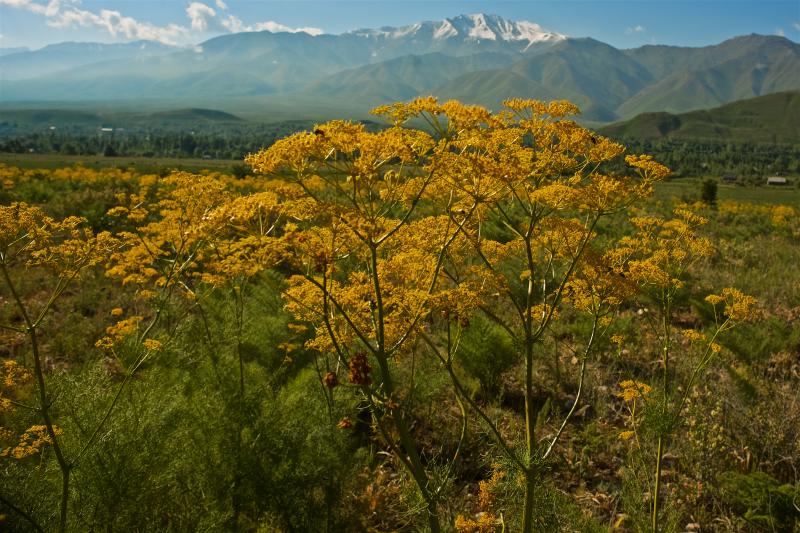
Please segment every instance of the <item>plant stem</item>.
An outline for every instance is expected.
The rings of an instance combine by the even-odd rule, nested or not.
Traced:
[[[668,293],[663,296],[663,332],[664,336],[663,345],[663,411],[666,415],[670,394],[669,390],[670,386],[669,375],[669,360],[671,345],[671,312],[672,294]],[[651,527],[652,533],[658,533],[658,520],[659,508],[661,501],[659,497],[660,485],[662,470],[662,457],[666,438],[665,431],[671,430],[669,428],[660,430],[657,443],[657,452],[654,476],[653,498],[651,514]]]
[[[428,520],[432,533],[437,533],[441,531],[436,500],[429,487],[429,480],[417,449],[414,443],[402,412],[400,409],[391,409],[392,419],[397,430],[402,447],[401,451],[407,454],[409,470],[415,480],[428,508]],[[377,246],[373,244],[370,248],[371,255],[370,269],[375,295],[377,318],[377,344],[375,355],[379,365],[384,392],[387,398],[392,399],[394,394],[394,386],[386,354],[385,334],[384,323],[385,319],[381,289],[378,270]]]
[[[523,520],[523,526],[522,531],[525,533],[529,533],[533,531],[533,517],[534,495],[536,479],[536,473],[529,466],[525,471],[525,496]]]
[[[4,497],[0,496],[0,503],[2,503],[10,509],[21,516],[31,524],[38,533],[44,533],[44,531],[41,527],[29,514],[18,507]]]
[[[660,482],[662,466],[663,436],[658,437],[657,451],[653,497],[653,501],[651,517],[651,527],[652,533],[658,533],[658,513],[660,500],[659,499]]]
[[[38,344],[37,327],[32,321],[24,304],[18,294],[4,263],[0,263],[0,269],[26,325],[26,331],[31,342],[34,365],[34,371],[36,378],[40,404],[39,411],[45,424],[62,476],[62,487],[59,525],[58,532],[63,533],[66,529],[67,516],[68,512],[69,480],[71,467],[64,454],[56,434],[50,413],[50,402],[47,394],[41,357]]]

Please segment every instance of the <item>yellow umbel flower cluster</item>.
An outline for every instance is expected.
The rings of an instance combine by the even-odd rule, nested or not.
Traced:
[[[36,425],[29,428],[20,436],[18,444],[14,446],[3,449],[0,453],[0,457],[10,457],[19,460],[40,453],[46,444],[52,444],[52,440],[48,433],[47,428],[43,425]],[[58,436],[64,432],[58,427],[53,427],[54,433]]]
[[[651,387],[645,383],[633,380],[625,380],[619,383],[619,385],[623,390],[617,395],[626,402],[630,402],[638,398],[645,398],[652,391],[652,387]]]

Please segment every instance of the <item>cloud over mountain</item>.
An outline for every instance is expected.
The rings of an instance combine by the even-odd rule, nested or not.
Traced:
[[[229,12],[227,4],[221,0],[214,1],[215,8],[205,3],[194,1],[188,4],[185,10],[189,25],[171,23],[160,26],[128,16],[117,10],[101,9],[97,12],[81,8],[77,0],[50,0],[46,3],[30,0],[0,0],[0,5],[25,10],[44,17],[48,26],[61,28],[70,27],[93,27],[101,29],[116,39],[125,40],[148,40],[172,45],[193,43],[206,37],[211,33],[236,33],[244,31],[303,32],[315,35],[323,33],[323,29],[311,27],[293,28],[272,20],[248,24]]]

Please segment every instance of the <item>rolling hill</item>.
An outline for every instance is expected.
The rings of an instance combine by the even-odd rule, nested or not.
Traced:
[[[50,109],[27,109],[0,111],[0,122],[42,127],[46,128],[52,126],[78,126],[82,127],[108,125],[125,126],[141,126],[151,124],[232,124],[246,122],[241,117],[219,110],[196,108],[180,108],[153,112],[88,112],[76,110]]]
[[[796,144],[800,143],[800,91],[787,91],[738,101],[711,109],[678,114],[663,112],[641,114],[630,120],[604,127],[600,131],[605,135],[616,138],[653,139],[663,139],[667,138],[692,140],[713,139],[719,141],[730,141],[736,143],[779,143]]]

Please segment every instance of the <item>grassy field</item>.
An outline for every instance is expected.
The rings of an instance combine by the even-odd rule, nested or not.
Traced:
[[[777,187],[773,186],[744,186],[719,184],[717,194],[718,200],[731,200],[741,202],[776,204],[800,205],[800,190],[794,186]],[[657,199],[665,200],[677,197],[693,200],[699,199],[702,179],[680,179],[660,183],[656,186],[655,195]]]
[[[0,157],[0,163],[27,169],[35,168],[54,169],[66,166],[81,165],[95,169],[99,169],[112,167],[133,168],[140,172],[158,172],[164,169],[173,169],[197,172],[202,170],[229,171],[232,166],[243,163],[238,160],[216,160],[193,158],[159,158],[137,157],[72,156],[57,154],[20,154],[2,153]]]
[[[397,445],[384,425],[404,421],[405,442],[426,460],[420,467],[442,491],[432,506],[449,532],[467,533],[523,530],[525,482],[515,450],[526,450],[526,403],[536,410],[535,435],[556,454],[540,458],[539,489],[530,505],[536,531],[627,533],[650,530],[652,478],[663,483],[659,533],[698,530],[684,524],[703,524],[703,533],[800,532],[800,321],[800,285],[791,273],[800,259],[800,190],[719,185],[717,207],[698,204],[674,219],[637,231],[630,216],[669,217],[679,202],[699,199],[703,179],[679,179],[657,184],[655,198],[599,223],[583,261],[571,251],[576,225],[556,211],[536,230],[537,268],[525,270],[525,246],[494,239],[503,219],[489,210],[482,239],[433,241],[447,219],[450,177],[397,232],[381,259],[335,223],[349,215],[350,194],[324,189],[325,202],[294,197],[290,184],[224,175],[241,160],[79,157],[26,154],[1,157],[0,204],[0,521],[0,531],[346,531],[430,531],[428,509]],[[529,272],[536,272],[556,321],[525,354],[525,310],[515,315]],[[419,336],[383,361],[366,352],[377,330],[397,335],[410,324]],[[348,355],[330,353],[331,315],[352,346]],[[560,297],[556,274],[575,272],[586,267]],[[353,181],[347,170],[337,173],[319,165],[314,171],[340,183]],[[336,295],[315,297],[318,278],[336,287]],[[428,268],[447,270],[447,283],[431,285]],[[223,171],[215,174],[167,176],[169,169]],[[348,308],[330,315],[326,302],[343,297]],[[471,250],[476,244],[495,255],[491,265]],[[528,367],[536,395],[524,400]],[[425,316],[408,313],[408,304],[423,306]],[[380,198],[379,190],[366,189],[359,198]],[[387,411],[371,413],[377,398]],[[71,463],[58,463],[57,446]],[[385,399],[387,375],[395,388]],[[472,526],[489,515],[488,527]],[[370,272],[388,273],[371,282]]]
[[[93,169],[116,167],[133,169],[143,173],[160,173],[166,170],[184,170],[192,172],[199,172],[203,170],[230,172],[232,167],[243,163],[238,160],[183,158],[114,157],[94,156],[70,156],[58,154],[18,154],[2,153],[0,157],[0,163],[27,169],[35,168],[52,169],[80,164]],[[793,184],[787,187],[743,186],[718,184],[718,199],[756,203],[800,205],[800,189]],[[655,195],[656,199],[667,200],[674,198],[683,198],[696,201],[699,197],[702,180],[692,178],[667,181],[657,185]]]

